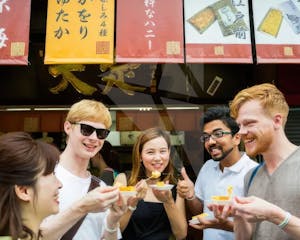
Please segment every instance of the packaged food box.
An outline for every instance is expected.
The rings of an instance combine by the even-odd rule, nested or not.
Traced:
[[[249,30],[244,20],[244,15],[239,12],[238,11],[235,6],[234,7],[231,0],[221,0],[211,5],[210,5],[214,10],[214,12],[218,21],[218,23],[222,32],[223,36],[227,36],[232,35],[239,31],[245,31]]]
[[[206,7],[195,14],[190,18],[187,21],[201,34],[206,30],[207,30],[209,26],[211,26],[214,21],[215,23],[216,18],[213,9],[210,7]]]
[[[300,32],[300,12],[299,10],[293,1],[289,0],[284,2],[279,5],[279,9],[282,11],[284,19],[285,19],[294,32],[294,33],[299,34]]]
[[[258,31],[260,31],[268,34],[274,36],[272,37],[277,37],[282,21],[283,18],[282,13],[279,9],[270,8],[263,19],[258,28]]]

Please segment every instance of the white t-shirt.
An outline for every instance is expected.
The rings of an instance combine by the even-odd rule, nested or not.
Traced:
[[[197,179],[195,183],[195,195],[203,202],[204,206],[203,212],[207,213],[213,217],[213,213],[207,208],[207,204],[210,202],[211,196],[216,195],[227,195],[227,187],[232,184],[233,188],[233,195],[240,196],[244,196],[244,177],[249,170],[258,165],[255,161],[251,160],[245,153],[239,161],[233,165],[229,167],[224,167],[223,172],[220,170],[219,161],[209,160],[204,164],[199,173]],[[234,233],[232,232],[217,229],[209,228],[203,230],[203,240],[229,240],[234,239]]]
[[[91,177],[85,178],[81,178],[71,173],[59,164],[55,167],[55,173],[56,177],[60,180],[63,186],[60,190],[59,197],[59,206],[60,212],[70,207],[72,204],[86,195],[90,185]],[[104,232],[104,222],[109,210],[104,212],[94,213],[88,213],[85,218],[77,232],[73,238],[73,240],[81,240],[85,239],[92,240],[99,240]],[[121,239],[121,234],[118,230],[118,239]],[[106,184],[101,180],[101,186],[106,186]]]

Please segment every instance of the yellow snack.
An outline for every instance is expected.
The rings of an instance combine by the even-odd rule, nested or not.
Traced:
[[[230,184],[227,188],[227,195],[216,196],[212,196],[211,199],[214,201],[227,201],[231,199],[232,198],[233,190],[233,186],[231,185]]]
[[[162,174],[158,171],[153,171],[151,174],[151,178],[159,178],[161,175]]]
[[[160,181],[155,184],[158,186],[164,186],[166,184],[162,181]]]
[[[206,213],[201,213],[203,214],[196,215],[191,218],[193,219],[202,218],[208,216],[208,214]]]
[[[214,22],[216,18],[212,8],[210,7],[206,7],[206,8],[198,12],[189,19],[188,18],[188,22],[192,24],[201,34]]]
[[[264,32],[273,36],[276,37],[279,31],[283,17],[281,10],[270,8],[260,25],[258,29],[260,31]]]
[[[135,191],[135,187],[133,186],[119,186],[119,190],[122,191]]]
[[[230,199],[230,197],[228,196],[212,196],[211,199],[217,201],[226,201]]]
[[[231,185],[230,184],[227,188],[227,195],[231,197],[233,192],[233,186]]]

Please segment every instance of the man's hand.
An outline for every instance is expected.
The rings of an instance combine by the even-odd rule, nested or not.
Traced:
[[[245,219],[249,222],[258,222],[266,220],[270,221],[273,218],[272,213],[275,211],[282,212],[282,210],[278,207],[260,198],[253,196],[249,196],[251,197],[235,197],[235,205],[234,203],[233,208],[235,211],[235,216],[239,216],[244,218]]]
[[[194,198],[195,194],[194,188],[194,184],[189,178],[184,168],[181,169],[181,174],[183,178],[183,180],[179,180],[177,186],[177,192],[181,198],[190,199]]]
[[[110,210],[109,214],[107,218],[108,220],[108,224],[111,225],[112,225],[112,223],[118,222],[123,215],[127,211],[127,207],[125,198],[123,197],[121,193],[119,193],[119,199],[110,206],[109,210]]]
[[[119,191],[117,187],[106,186],[104,187],[98,187],[89,192],[88,192],[86,196],[80,200],[80,209],[86,213],[93,212],[102,212],[106,210],[111,207],[112,204],[118,201],[119,197]]]
[[[218,219],[206,219],[203,217],[198,217],[198,219],[199,223],[197,224],[188,224],[192,227],[196,229],[201,230],[208,228],[221,228],[219,227],[221,223]]]

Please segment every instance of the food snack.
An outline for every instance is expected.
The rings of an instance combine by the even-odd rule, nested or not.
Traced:
[[[203,214],[196,215],[192,217],[192,219],[203,218],[201,217],[206,217],[209,215],[206,213],[201,213]]]
[[[277,9],[271,8],[270,8],[262,21],[258,28],[259,31],[272,35],[273,37],[277,37],[282,21],[283,17],[281,11]]]
[[[204,218],[209,216],[209,214],[205,213],[201,213],[203,214],[196,215],[192,217],[193,218],[189,220],[189,223],[192,224],[199,224],[200,223],[198,219],[199,218]]]
[[[161,175],[162,174],[158,171],[152,171],[151,176],[151,178],[159,178]]]
[[[211,5],[211,6],[214,10],[219,25],[222,32],[223,36],[228,36],[240,31],[245,31],[249,30],[243,18],[244,16],[237,11],[236,7],[232,4],[231,0],[221,0],[217,2]]]
[[[227,195],[216,196],[212,196],[211,199],[213,203],[218,204],[225,204],[231,202],[233,193],[233,186],[231,185],[230,184],[227,188]]]
[[[233,192],[233,186],[231,185],[230,184],[227,188],[227,195],[231,197]]]
[[[135,196],[136,196],[137,192],[136,193],[136,188],[133,186],[119,186],[119,190],[122,195],[126,197]]]
[[[135,191],[135,187],[133,186],[119,186],[119,190],[122,191]]]
[[[186,21],[188,21],[201,35],[216,19],[213,9],[211,7],[207,7],[198,12]]]
[[[158,186],[164,186],[166,184],[162,181],[160,181],[155,184]]]
[[[228,196],[213,196],[210,198],[214,201],[226,201],[230,200],[230,197]]]

